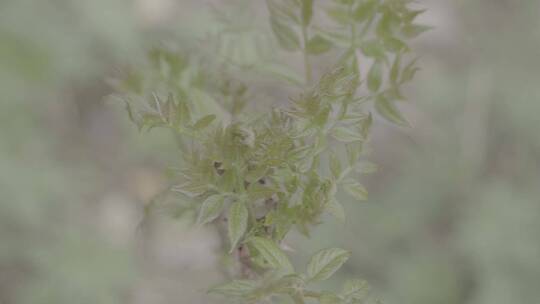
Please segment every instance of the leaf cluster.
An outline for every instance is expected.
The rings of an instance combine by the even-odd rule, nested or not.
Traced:
[[[239,298],[249,303],[285,295],[297,303],[304,303],[306,298],[313,298],[322,303],[367,303],[367,284],[355,280],[347,282],[340,293],[310,291],[307,285],[327,279],[335,273],[351,255],[345,250],[337,248],[321,250],[313,256],[304,272],[297,272],[284,251],[284,239],[293,228],[308,237],[312,226],[320,223],[325,212],[345,221],[344,207],[336,200],[336,192],[343,190],[359,201],[367,199],[367,190],[354,178],[355,174],[372,172],[375,166],[363,160],[373,118],[372,108],[385,119],[398,125],[408,124],[394,103],[402,99],[401,86],[410,81],[418,70],[415,59],[405,60],[410,50],[406,42],[428,28],[417,24],[414,19],[423,11],[409,9],[409,0],[335,0],[319,11],[313,0],[267,0],[270,26],[276,39],[284,51],[303,55],[306,75],[303,90],[292,98],[289,106],[275,107],[263,114],[246,113],[245,108],[252,93],[249,85],[228,76],[217,77],[205,68],[205,58],[190,54],[157,49],[150,52],[147,64],[138,70],[130,71],[124,79],[116,83],[131,119],[142,129],[165,128],[172,131],[179,143],[181,164],[175,171],[172,190],[185,198],[197,209],[197,225],[214,224],[225,227],[228,237],[227,252],[237,258],[243,277],[213,288],[212,292]],[[339,51],[339,60],[312,85],[311,57]],[[332,22],[332,27],[322,28],[314,22],[319,19],[323,22]],[[368,66],[367,71],[361,71],[361,66]]]

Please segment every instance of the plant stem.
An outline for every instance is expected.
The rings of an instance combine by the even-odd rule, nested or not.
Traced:
[[[311,65],[309,61],[309,56],[307,48],[308,38],[307,28],[306,26],[302,26],[301,33],[302,33],[303,45],[303,56],[305,73],[305,77],[306,85],[310,85],[312,81],[312,69]]]

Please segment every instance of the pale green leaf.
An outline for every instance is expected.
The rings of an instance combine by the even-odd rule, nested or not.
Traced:
[[[304,85],[304,79],[296,71],[285,65],[274,63],[262,63],[255,66],[256,70],[263,74],[268,74],[266,75],[272,76],[296,86],[301,87]]]
[[[378,0],[366,0],[368,1],[364,1],[354,10],[353,14],[353,18],[358,22],[363,22],[371,18],[375,15],[377,8],[378,4]]]
[[[365,56],[374,58],[381,59],[385,58],[385,50],[379,40],[375,39],[371,39],[366,41],[361,44],[361,49],[363,53]]]
[[[397,84],[398,82],[401,65],[401,55],[399,52],[395,57],[394,61],[391,68],[389,77],[392,84]]]
[[[336,295],[336,294],[328,292],[324,292],[326,293],[321,294],[318,300],[320,304],[340,304],[344,303],[341,298]]]
[[[382,83],[382,72],[383,74],[382,67],[383,69],[381,61],[375,61],[370,69],[368,73],[368,77],[367,84],[369,90],[373,92],[377,92],[380,88]]]
[[[330,199],[327,204],[326,207],[326,211],[328,212],[340,221],[344,222],[346,218],[345,212],[343,207],[341,203],[334,199]]]
[[[375,107],[378,113],[384,118],[390,122],[403,126],[408,126],[408,123],[401,114],[395,104],[382,95],[379,95],[375,102]]]
[[[229,210],[228,217],[228,233],[231,246],[231,252],[235,249],[237,244],[244,234],[247,228],[248,220],[248,211],[246,207],[244,202],[239,200],[232,204]]]
[[[332,137],[339,141],[350,143],[349,142],[361,141],[362,140],[362,136],[360,133],[353,130],[349,128],[343,127],[339,126],[341,127],[337,127],[333,128],[331,133]]]
[[[271,27],[279,43],[282,48],[288,51],[297,51],[300,47],[300,41],[298,36],[296,32],[292,28],[285,24],[279,21],[272,17],[271,22]]]
[[[328,249],[324,249],[316,253],[310,260],[307,267],[307,277],[309,281],[315,282],[325,280],[332,276],[347,260],[350,256],[350,252],[343,249],[337,248],[330,248]]]
[[[268,264],[271,268],[283,270],[289,272],[293,272],[293,267],[287,256],[278,246],[273,240],[268,239],[260,237],[254,237],[250,239],[250,244],[258,251],[261,256]]]
[[[366,299],[370,291],[370,287],[366,281],[357,279],[348,280],[344,285],[342,291],[340,294],[342,297],[348,300],[354,299],[355,300],[361,300]]]
[[[256,290],[257,286],[255,281],[247,280],[235,280],[230,282],[219,285],[212,288],[207,292],[211,293],[218,294],[226,296],[239,297],[244,297]]]
[[[221,195],[211,195],[203,202],[200,208],[198,217],[197,224],[202,225],[214,220],[219,216],[224,206],[224,197]]]
[[[196,122],[193,127],[196,130],[201,130],[207,127],[216,119],[216,115],[212,114],[211,114],[203,117]]]
[[[363,186],[359,183],[358,182],[349,180],[350,181],[346,181],[343,185],[343,189],[352,196],[358,200],[366,200],[368,196],[368,193],[364,186]]]
[[[340,161],[336,153],[332,151],[330,154],[329,158],[330,168],[332,174],[335,179],[338,179],[341,174],[342,170],[341,162]]]
[[[410,24],[406,24],[402,29],[401,31],[404,36],[408,38],[414,38],[427,31],[431,29],[432,29],[432,27],[424,25]]]

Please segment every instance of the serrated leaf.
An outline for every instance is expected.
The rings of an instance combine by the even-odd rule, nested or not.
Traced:
[[[357,279],[347,280],[344,286],[342,292],[339,294],[344,298],[350,300],[352,299],[357,300],[363,300],[369,295],[370,287],[366,281]]]
[[[307,50],[309,54],[316,55],[322,54],[330,50],[332,46],[332,43],[327,39],[319,35],[315,35],[308,41],[307,46]]]
[[[279,21],[272,17],[271,22],[271,27],[273,32],[278,40],[281,47],[288,51],[297,51],[300,47],[300,41],[298,36],[296,32],[292,28],[285,24]]]
[[[221,195],[211,195],[203,202],[200,208],[198,217],[197,222],[198,225],[202,225],[214,220],[219,216],[224,206],[224,197]]]
[[[207,127],[216,119],[216,115],[212,114],[211,115],[207,115],[203,117],[196,122],[193,127],[196,130],[201,130]]]
[[[378,2],[377,0],[369,0],[362,3],[354,10],[353,14],[353,18],[354,18],[356,22],[363,22],[369,19],[374,16],[375,13],[377,8]]]
[[[230,282],[219,285],[212,288],[207,293],[221,294],[220,295],[236,297],[244,297],[248,295],[256,289],[257,285],[255,281],[247,280],[235,280]]]
[[[314,282],[326,280],[334,274],[347,260],[350,256],[350,252],[343,249],[337,248],[331,248],[327,249],[324,249],[316,253],[310,260],[308,264],[307,271],[307,276],[308,280]]]
[[[362,140],[362,137],[360,133],[354,131],[349,128],[343,127],[339,126],[341,127],[336,127],[332,129],[331,136],[337,140],[343,142],[347,142],[347,143],[351,142],[360,141]]]
[[[313,0],[302,0],[302,22],[304,26],[306,26],[310,24],[313,14]]]
[[[228,215],[228,233],[231,246],[231,252],[235,249],[237,244],[244,234],[247,228],[248,220],[248,211],[243,201],[237,201],[231,205]]]
[[[370,69],[368,73],[367,85],[369,90],[372,92],[376,92],[380,89],[382,82],[382,62],[380,61],[375,61]]]
[[[250,244],[258,251],[261,256],[268,264],[270,268],[283,270],[287,272],[293,272],[293,267],[287,256],[278,246],[275,242],[269,239],[264,238],[260,237],[254,237],[250,239]]]
[[[345,191],[352,196],[358,200],[366,200],[368,196],[368,193],[364,186],[363,186],[359,183],[355,181],[346,181],[342,186]]]
[[[384,118],[390,122],[403,126],[408,126],[408,123],[401,114],[395,104],[382,95],[379,95],[375,102],[375,107],[378,113]]]

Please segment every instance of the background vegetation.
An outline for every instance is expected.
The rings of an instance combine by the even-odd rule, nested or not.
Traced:
[[[105,81],[128,63],[138,62],[147,47],[160,43],[189,44],[194,38],[205,39],[222,29],[208,9],[220,1],[133,1],[5,0],[0,3],[0,257],[0,303],[211,303],[217,300],[204,293],[209,282],[220,282],[217,238],[212,230],[189,228],[191,223],[165,216],[167,208],[155,210],[141,227],[146,202],[165,186],[165,168],[176,159],[174,142],[163,131],[141,137],[126,116],[122,104],[104,99],[112,91]],[[376,125],[371,157],[380,171],[363,179],[371,193],[367,203],[344,203],[350,221],[320,227],[312,239],[294,237],[300,263],[322,245],[352,249],[353,255],[335,283],[344,277],[362,277],[371,282],[386,303],[467,303],[478,304],[535,303],[540,296],[537,286],[540,279],[540,189],[540,137],[537,129],[540,106],[539,65],[536,55],[540,42],[540,4],[533,0],[503,0],[449,1],[418,1],[427,11],[421,21],[436,28],[416,41],[414,47],[421,55],[421,71],[407,93],[409,101],[401,106],[413,127],[405,130],[379,121]]]

